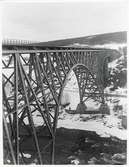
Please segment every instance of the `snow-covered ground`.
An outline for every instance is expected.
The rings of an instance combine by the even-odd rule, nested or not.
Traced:
[[[116,137],[122,140],[126,140],[127,138],[127,130],[122,127],[122,120],[121,118],[117,116],[112,114],[110,115],[105,115],[103,118],[101,114],[70,114],[65,111],[65,109],[59,114],[57,128],[64,127],[64,128],[73,129],[77,129],[90,131],[94,131],[99,135],[102,137],[108,137],[113,136],[111,137]],[[41,116],[37,116],[35,111],[35,114],[33,114],[33,118],[35,126],[37,127],[43,125],[44,122]],[[27,118],[25,122],[28,123],[28,122]]]
[[[108,115],[103,118],[102,119],[101,115],[97,115],[95,116],[87,114],[78,114],[72,115],[74,114],[69,114],[64,111],[62,114],[60,114],[58,122],[58,128],[62,127],[70,129],[78,129],[83,130],[94,131],[102,137],[108,137],[113,136],[111,137],[116,137],[122,140],[126,140],[127,138],[127,132],[126,130],[122,128],[121,123],[121,119],[118,118],[114,116],[110,115]]]

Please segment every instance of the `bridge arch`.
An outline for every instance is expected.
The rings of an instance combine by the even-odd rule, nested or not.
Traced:
[[[82,83],[84,79],[88,80],[92,80],[94,85],[92,85],[92,87],[95,86],[97,88],[95,92],[91,92],[94,93],[98,93],[98,94],[100,97],[100,104],[103,100],[102,99],[102,93],[100,88],[93,74],[92,73],[85,64],[79,63],[74,65],[73,65],[69,71],[68,72],[64,80],[63,86],[61,87],[59,95],[59,105],[61,105],[61,101],[63,94],[64,89],[68,81],[68,78],[71,72],[73,71],[76,77],[78,85],[78,88],[81,89],[80,85],[81,84],[78,77],[76,73],[76,68],[79,68],[85,71],[82,72],[85,72],[86,76],[87,75],[85,79],[84,77],[82,81],[81,79]],[[82,92],[81,91],[80,89],[79,91],[80,101],[83,101],[83,99],[85,96],[84,92]],[[83,87],[85,88],[81,88],[83,89],[83,91],[85,91],[87,82],[85,83],[83,83]],[[81,76],[81,72],[80,70],[80,74]],[[82,93],[83,93],[83,95],[81,94]],[[95,97],[90,97],[93,98]],[[90,82],[89,84],[91,84]]]

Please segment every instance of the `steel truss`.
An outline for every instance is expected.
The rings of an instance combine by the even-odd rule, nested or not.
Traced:
[[[58,117],[60,109],[61,103],[61,99],[65,85],[66,85],[69,74],[73,70],[77,78],[79,89],[80,97],[80,101],[85,101],[90,98],[92,98],[104,104],[103,85],[104,82],[103,77],[104,72],[103,63],[106,56],[107,58],[107,53],[111,55],[111,50],[90,49],[64,48],[53,48],[45,49],[39,46],[25,45],[26,46],[3,45],[3,61],[2,59],[3,67],[3,108],[4,138],[4,142],[8,148],[9,152],[4,152],[4,159],[6,164],[6,159],[10,159],[13,164],[26,164],[25,159],[22,148],[22,142],[27,138],[21,132],[21,128],[25,127],[27,134],[33,137],[34,144],[36,152],[34,157],[38,157],[38,164],[54,164],[55,152],[55,140]],[[42,130],[43,135],[44,145],[41,145],[34,123],[33,115],[37,111],[42,118]],[[46,161],[46,154],[49,154],[50,159]],[[29,127],[24,120],[27,119],[29,123]]]

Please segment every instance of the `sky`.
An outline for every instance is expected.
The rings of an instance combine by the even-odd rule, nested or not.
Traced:
[[[49,41],[53,40],[84,36],[104,33],[122,31],[127,31],[127,0],[111,1],[97,1],[75,2],[51,3],[24,3],[26,2],[20,3],[4,3],[3,7],[2,18],[2,34],[3,38],[16,39],[20,39],[36,41]]]

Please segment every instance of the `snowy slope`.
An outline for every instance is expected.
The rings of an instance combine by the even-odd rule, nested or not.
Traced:
[[[102,137],[108,137],[113,136],[111,137],[116,137],[122,140],[126,140],[127,138],[127,131],[121,127],[121,120],[118,118],[111,115],[109,116],[105,116],[103,119],[100,114],[95,116],[86,114],[74,114],[76,115],[69,114],[65,112],[64,112],[59,116],[58,127],[58,128],[62,127],[70,129],[78,129],[83,130],[94,131]]]

